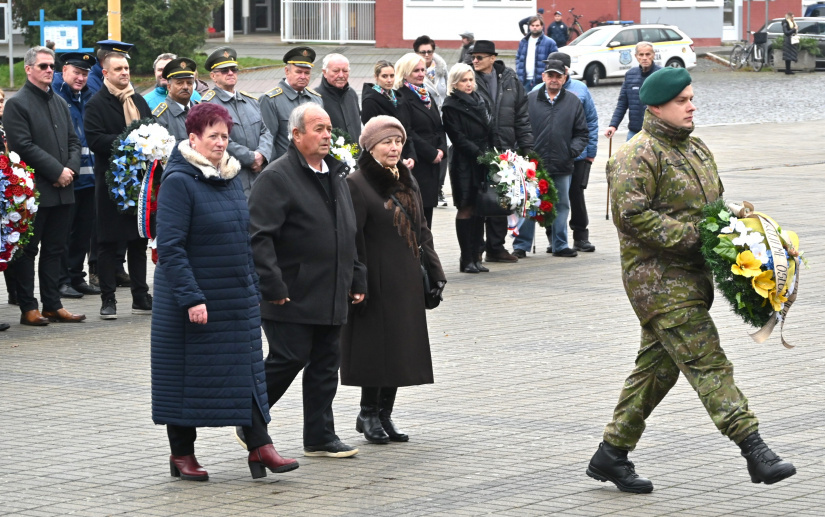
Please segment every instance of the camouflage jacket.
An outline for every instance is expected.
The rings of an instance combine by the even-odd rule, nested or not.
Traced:
[[[643,326],[654,316],[680,308],[700,304],[710,307],[713,299],[713,282],[700,251],[699,233],[696,224],[701,220],[703,207],[721,196],[723,189],[712,154],[700,139],[690,136],[692,129],[677,128],[661,120],[648,111],[645,115],[642,131],[619,149],[607,164],[607,171],[613,219],[619,234],[624,285],[631,304]]]

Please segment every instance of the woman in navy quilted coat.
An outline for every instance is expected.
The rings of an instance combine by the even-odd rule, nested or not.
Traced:
[[[157,210],[158,258],[154,282],[155,301],[151,329],[152,417],[155,424],[166,424],[171,450],[170,475],[190,480],[205,481],[209,476],[194,456],[196,427],[242,426],[249,451],[248,463],[253,478],[265,477],[267,467],[273,472],[284,472],[298,468],[297,460],[280,458],[267,432],[269,415],[261,340],[259,298],[248,233],[249,213],[240,182],[235,179],[240,169],[240,163],[225,152],[233,122],[227,110],[218,104],[201,103],[191,109],[186,121],[189,139],[180,142],[171,155],[162,178]]]

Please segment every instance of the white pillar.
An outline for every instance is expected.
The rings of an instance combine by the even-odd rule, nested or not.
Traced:
[[[242,8],[243,30],[243,34],[249,34],[250,30],[250,2],[253,0],[242,0]]]
[[[229,43],[233,41],[234,33],[234,0],[225,0],[224,8],[225,42]]]

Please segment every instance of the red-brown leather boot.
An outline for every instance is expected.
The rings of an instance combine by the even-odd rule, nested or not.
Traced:
[[[248,463],[253,479],[265,477],[267,468],[274,473],[282,473],[297,469],[300,464],[294,459],[281,457],[271,443],[250,451],[248,458]]]
[[[174,477],[179,477],[184,480],[199,481],[208,481],[208,473],[198,462],[194,454],[191,455],[179,456],[170,455],[170,474]]]

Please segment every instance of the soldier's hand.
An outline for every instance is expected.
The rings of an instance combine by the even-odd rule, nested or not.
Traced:
[[[605,131],[604,135],[608,138],[612,138],[613,134],[616,132],[616,128],[611,126]]]

